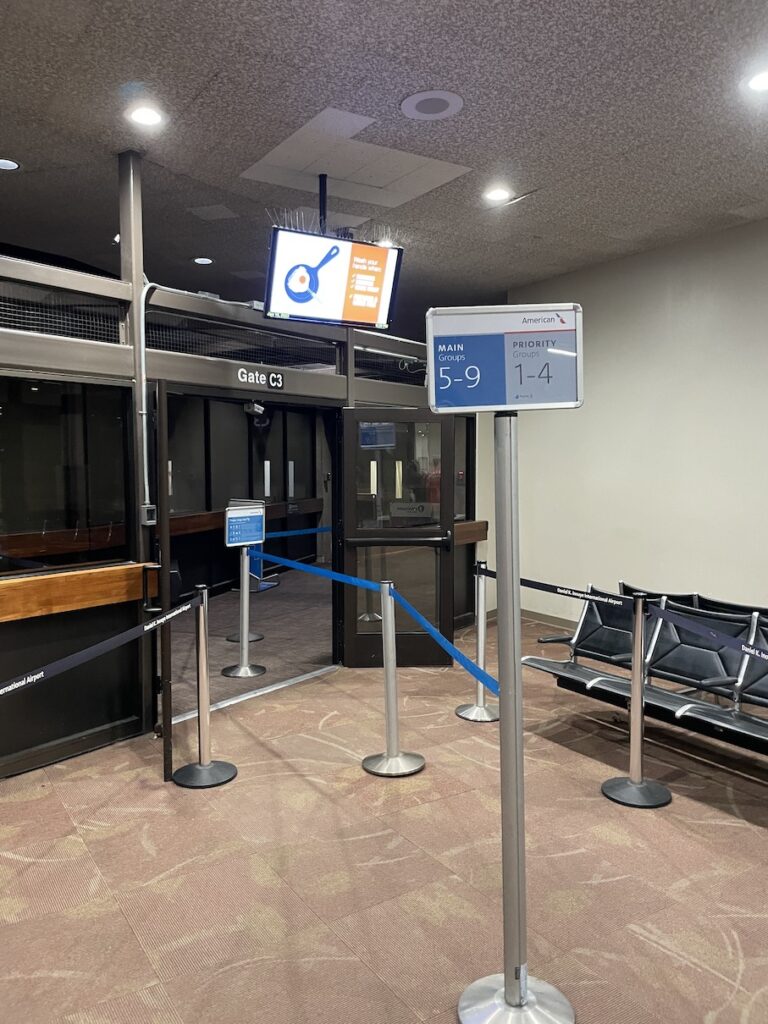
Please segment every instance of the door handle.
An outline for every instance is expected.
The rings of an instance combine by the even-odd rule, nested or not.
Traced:
[[[441,546],[447,551],[451,550],[452,544],[452,533],[450,529],[444,536],[407,537],[401,538],[391,536],[387,537],[346,538],[345,543],[352,547],[381,546]]]

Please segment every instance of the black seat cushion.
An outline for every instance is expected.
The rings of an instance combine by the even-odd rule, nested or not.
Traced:
[[[699,596],[699,606],[702,610],[714,612],[722,614],[739,615],[745,615],[750,614],[754,611],[758,611],[762,614],[768,615],[768,611],[756,606],[752,606],[727,602],[709,598],[704,596]]]
[[[577,634],[574,638],[573,649],[575,654],[614,664],[619,663],[629,664],[631,658],[632,642],[633,611],[631,606],[615,606],[589,601]],[[617,596],[591,587],[589,592],[599,596],[612,597]]]
[[[703,682],[707,683],[704,689],[711,689],[718,679],[737,677],[743,656],[739,651],[723,645],[717,640],[687,630],[681,626],[661,619],[658,637],[654,646],[649,667],[649,675],[688,685],[696,686]],[[730,636],[742,643],[746,643],[750,634],[751,616],[734,616],[705,613],[669,602],[666,609],[689,617],[701,626]]]

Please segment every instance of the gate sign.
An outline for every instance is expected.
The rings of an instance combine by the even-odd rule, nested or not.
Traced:
[[[535,410],[580,407],[583,400],[582,311],[578,304],[565,303],[477,307],[450,307],[430,309],[426,315],[429,406],[434,413]]]

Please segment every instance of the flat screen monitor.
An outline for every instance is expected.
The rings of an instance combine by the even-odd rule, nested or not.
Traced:
[[[266,317],[384,329],[389,326],[402,255],[400,248],[342,239],[279,228],[273,228],[264,311]]]
[[[396,447],[395,423],[375,422],[361,422],[359,426],[359,448],[364,449],[391,449]]]

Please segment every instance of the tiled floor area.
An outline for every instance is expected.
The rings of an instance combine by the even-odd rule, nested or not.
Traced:
[[[214,750],[239,765],[238,780],[216,791],[192,792],[161,784],[159,746],[145,737],[0,784],[0,1020],[35,1024],[455,1024],[458,995],[468,982],[501,968],[498,727],[461,722],[453,710],[473,689],[461,670],[409,670],[400,673],[403,746],[426,755],[427,770],[407,780],[381,780],[362,773],[360,758],[383,749],[381,673],[347,670],[218,712],[213,719]],[[670,807],[653,812],[624,809],[600,797],[599,782],[626,769],[628,749],[611,710],[560,690],[543,677],[526,673],[526,738],[530,970],[567,993],[582,1024],[764,1024],[768,1019],[768,908],[764,894],[768,850],[768,787],[658,746],[649,745],[648,774],[666,780],[675,795]],[[177,764],[191,757],[195,725],[188,721],[177,729]],[[532,653],[541,625],[525,623],[526,649]],[[760,763],[737,762],[759,773]],[[698,748],[720,757],[714,745]]]

